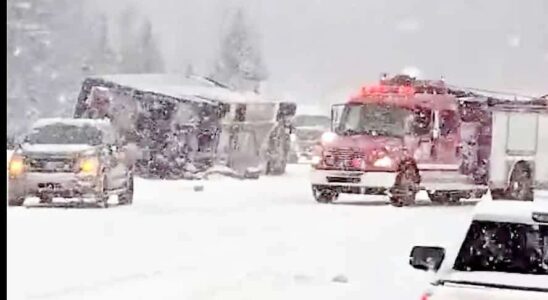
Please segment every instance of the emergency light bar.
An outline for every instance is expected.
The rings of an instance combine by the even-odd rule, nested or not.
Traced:
[[[408,95],[412,95],[416,92],[414,88],[410,86],[394,86],[382,85],[378,85],[376,86],[366,86],[362,87],[361,91],[361,95],[363,96],[374,95],[391,94]]]

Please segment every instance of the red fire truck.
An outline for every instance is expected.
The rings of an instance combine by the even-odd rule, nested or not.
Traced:
[[[443,80],[434,81],[418,80],[405,75],[398,75],[391,78],[384,77],[378,85],[363,87],[360,92],[346,103],[332,106],[332,130],[324,134],[313,159],[311,179],[314,198],[321,203],[330,203],[343,193],[389,195],[390,203],[396,206],[412,205],[419,190],[426,190],[432,202],[457,202],[462,198],[468,198],[487,191],[487,185],[478,184],[471,175],[462,171],[461,124],[460,108],[458,98],[450,92]]]

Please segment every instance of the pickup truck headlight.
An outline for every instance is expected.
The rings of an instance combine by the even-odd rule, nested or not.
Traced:
[[[10,178],[13,178],[21,175],[24,171],[25,167],[24,160],[25,160],[23,155],[18,154],[13,154],[10,161],[9,166],[9,172]]]
[[[84,157],[80,159],[79,164],[79,168],[81,173],[85,175],[97,175],[99,168],[99,161],[97,157]]]

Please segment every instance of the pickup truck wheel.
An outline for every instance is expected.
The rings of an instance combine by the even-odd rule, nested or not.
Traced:
[[[392,205],[398,207],[413,205],[415,202],[415,197],[419,189],[418,178],[417,180],[418,172],[415,168],[411,166],[407,166],[397,174],[396,179],[394,185],[391,190],[390,203]]]
[[[315,200],[319,203],[326,204],[334,202],[338,197],[339,196],[338,192],[332,189],[324,187],[319,187],[313,186],[313,193]]]
[[[8,206],[22,206],[25,200],[25,197],[12,197],[8,198]]]
[[[439,191],[435,191],[433,192],[428,192],[428,195],[431,202],[437,204],[444,204],[449,202],[450,200],[450,194],[447,192]]]
[[[109,197],[106,184],[107,184],[107,178],[105,177],[104,176],[100,184],[101,186],[98,191],[96,195],[96,202],[100,207],[104,208],[108,208],[108,203]]]
[[[133,173],[130,173],[126,183],[126,188],[123,193],[119,194],[118,197],[118,201],[120,205],[132,204],[133,199],[134,185],[134,178]]]

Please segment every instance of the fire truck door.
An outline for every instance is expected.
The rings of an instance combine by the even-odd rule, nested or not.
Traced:
[[[436,111],[435,116],[436,120],[435,125],[436,129],[435,130],[434,139],[435,145],[434,158],[437,164],[452,165],[456,168],[459,163],[459,157],[460,155],[457,150],[459,145],[459,126],[460,124],[458,114],[452,110],[443,110],[439,111]]]
[[[413,113],[413,115],[411,127],[411,131],[416,138],[416,147],[414,151],[414,157],[419,165],[430,164],[434,163],[433,161],[434,141],[433,137],[434,119],[433,113],[430,109],[422,108],[417,108]]]

